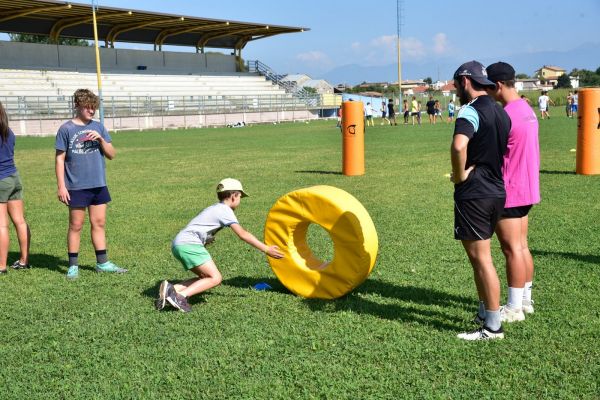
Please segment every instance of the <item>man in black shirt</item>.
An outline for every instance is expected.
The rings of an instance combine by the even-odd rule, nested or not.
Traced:
[[[388,114],[390,126],[391,126],[393,121],[393,125],[397,125],[396,120],[394,106],[393,99],[390,98],[387,106],[388,108]]]
[[[435,119],[435,101],[432,96],[429,96],[429,100],[426,104],[426,109],[429,119],[429,123],[431,124],[435,124],[436,120]]]
[[[455,216],[454,237],[462,242],[474,271],[474,277],[480,302],[479,311],[474,321],[481,324],[480,328],[472,332],[458,334],[459,339],[469,340],[500,339],[504,336],[501,324],[500,305],[500,287],[498,277],[492,261],[490,241],[499,217],[504,208],[505,192],[502,172],[503,156],[506,151],[511,122],[509,117],[500,105],[495,102],[485,91],[485,87],[495,87],[494,83],[487,79],[485,67],[477,61],[470,61],[460,66],[454,75],[454,81],[462,106],[458,114],[451,148],[452,180],[455,184],[454,199],[455,203],[454,212]]]

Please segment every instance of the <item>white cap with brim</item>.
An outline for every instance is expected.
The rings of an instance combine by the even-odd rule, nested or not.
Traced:
[[[231,178],[225,178],[218,183],[216,192],[219,193],[226,191],[238,191],[242,193],[242,197],[248,197],[248,194],[244,192],[241,182],[235,179]]]

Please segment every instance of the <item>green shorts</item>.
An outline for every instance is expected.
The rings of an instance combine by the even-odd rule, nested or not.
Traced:
[[[23,190],[19,174],[18,172],[8,177],[4,178],[0,180],[0,203],[6,203],[11,200],[23,200]]]
[[[176,259],[180,261],[183,267],[187,270],[189,270],[195,267],[200,266],[213,259],[205,248],[205,247],[199,244],[188,244],[186,245],[176,245],[172,246],[172,253]]]

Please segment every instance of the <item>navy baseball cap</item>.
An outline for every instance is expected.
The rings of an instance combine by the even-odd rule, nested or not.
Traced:
[[[487,74],[486,69],[480,62],[473,60],[463,64],[458,68],[454,74],[453,78],[456,79],[461,76],[466,76],[470,78],[478,83],[483,86],[491,86],[496,87],[495,83],[489,80]]]
[[[502,81],[503,82],[513,80],[515,79],[515,71],[513,67],[509,64],[504,62],[498,62],[488,66],[486,69],[488,75],[488,79],[494,82]]]

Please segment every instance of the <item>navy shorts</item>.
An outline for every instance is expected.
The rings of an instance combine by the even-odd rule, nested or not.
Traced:
[[[85,208],[91,205],[98,205],[105,204],[111,201],[111,199],[108,188],[105,186],[102,187],[78,190],[69,190],[70,200],[68,206],[74,208]]]
[[[458,240],[486,240],[491,238],[493,234],[498,220],[504,209],[505,198],[486,198],[482,199],[462,200],[455,200],[454,217],[455,215],[454,230],[454,238]]]
[[[505,208],[502,213],[501,218],[521,218],[527,216],[529,212],[532,207],[532,205],[525,205],[527,206],[523,206],[515,207]]]

